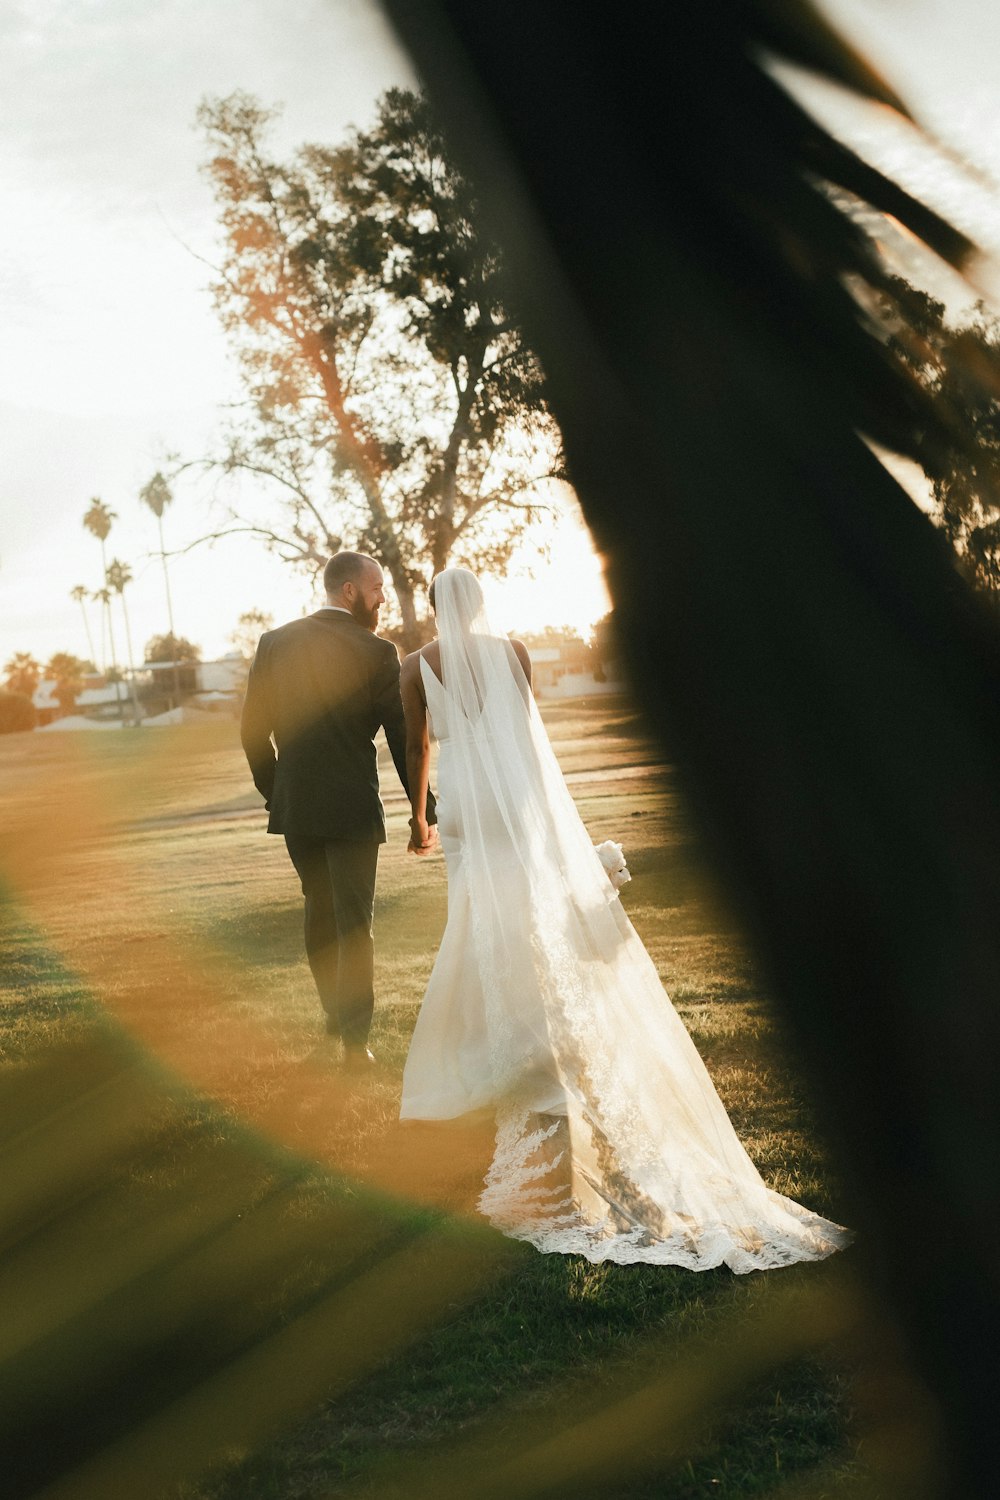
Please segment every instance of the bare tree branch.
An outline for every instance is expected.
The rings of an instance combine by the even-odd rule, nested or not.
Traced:
[[[292,548],[292,554],[283,559],[289,561],[314,561],[318,564],[324,562],[325,558],[318,553],[309,553],[302,545],[263,526],[248,524],[235,525],[204,534],[182,547],[167,551],[165,557],[170,558],[180,556],[192,551],[198,547],[237,534],[256,535],[277,547]],[[159,557],[160,553],[150,554]]]

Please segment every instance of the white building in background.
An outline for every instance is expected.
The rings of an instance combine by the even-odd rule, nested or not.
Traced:
[[[608,677],[600,681],[591,673],[564,672],[552,686],[540,690],[542,696],[568,698],[621,693],[627,690],[624,680]]]
[[[247,674],[247,663],[239,653],[232,653],[219,659],[195,664],[197,687],[199,693],[211,692],[229,694],[237,693],[242,696]]]
[[[83,688],[76,694],[76,706],[70,711],[73,715],[96,718],[118,717],[119,697],[124,711],[131,717],[132,709],[128,685],[124,682],[108,684],[98,674],[91,674],[83,680],[92,684]],[[32,700],[38,714],[39,725],[44,725],[66,715],[56,696],[56,682],[51,679],[43,679],[35,690]]]
[[[194,709],[196,718],[202,713],[238,713],[245,688],[248,664],[240,654],[234,653],[208,662],[146,663],[136,671],[136,684],[141,700],[155,684],[154,705],[145,705],[144,718],[152,712],[158,721],[168,718],[155,708],[155,699],[173,697],[173,671],[178,667],[185,718]],[[534,691],[541,697],[567,698],[623,692],[626,688],[615,663],[605,663],[606,680],[597,680],[589,666],[591,654],[583,643],[569,638],[529,647]],[[134,714],[128,682],[108,683],[98,674],[87,677],[73,708],[67,715],[59,705],[53,680],[44,678],[32,696],[41,727],[72,717],[75,722],[114,727],[118,722],[134,723]]]
[[[241,701],[247,676],[247,663],[239,653],[233,653],[213,661],[144,663],[142,671],[150,681],[156,680],[165,695],[171,695],[175,666],[179,675],[184,699],[192,707],[212,707],[224,704],[236,705]]]
[[[541,646],[527,646],[532,666],[532,685],[537,696],[565,698],[623,692],[626,685],[618,675],[617,668],[613,663],[608,665],[605,680],[596,679],[588,664],[590,660],[589,650],[583,642],[568,639]]]
[[[61,712],[59,703],[55,696],[55,681],[48,679],[42,679],[36,688],[32,696],[32,701],[38,715],[38,723],[46,723]]]
[[[32,696],[41,728],[59,719],[82,719],[95,723],[134,722],[134,713],[128,681],[107,683],[100,673],[84,677],[84,685],[76,696],[75,707],[67,712],[58,703],[55,680],[43,679]],[[241,704],[248,666],[240,655],[234,654],[213,661],[178,663],[182,698],[186,707],[211,712],[235,712]],[[136,686],[141,698],[152,684],[158,686],[165,697],[172,697],[174,662],[145,664],[135,672]]]

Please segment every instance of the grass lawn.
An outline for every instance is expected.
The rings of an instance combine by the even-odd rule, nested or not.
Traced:
[[[300,899],[281,839],[267,838],[232,723],[135,733],[17,735],[0,740],[6,920],[0,1000],[0,1137],[7,1142],[13,1185],[0,1203],[7,1238],[0,1283],[18,1313],[1,1337],[0,1389],[20,1404],[11,1495],[34,1493],[47,1410],[56,1401],[73,1413],[42,1477],[77,1471],[75,1496],[163,1494],[221,1500],[363,1495],[711,1497],[869,1494],[851,1410],[852,1323],[857,1313],[848,1257],[771,1276],[607,1266],[542,1255],[493,1234],[471,1211],[490,1146],[487,1126],[401,1128],[396,1120],[403,1058],[446,913],[443,860],[406,858],[405,804],[392,795],[376,905],[378,1076],[351,1085],[336,1068],[302,952]],[[836,1186],[823,1160],[801,1085],[783,1052],[756,973],[700,855],[675,787],[623,698],[546,705],[548,728],[592,837],[623,840],[634,879],[622,896],[754,1157],[771,1186],[837,1217]]]

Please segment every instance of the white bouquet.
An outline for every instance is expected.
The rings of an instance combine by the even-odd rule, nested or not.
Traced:
[[[626,864],[622,845],[609,840],[599,845],[595,845],[595,850],[612,885],[617,892],[623,885],[630,882],[632,878]]]

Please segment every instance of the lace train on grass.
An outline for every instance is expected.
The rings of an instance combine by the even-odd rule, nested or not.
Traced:
[[[643,1261],[705,1269],[725,1263],[738,1273],[823,1258],[848,1242],[849,1233],[767,1188],[738,1138],[699,1055],[617,895],[566,786],[515,653],[506,639],[490,630],[478,581],[467,571],[452,568],[435,580],[442,679],[422,660],[421,668],[433,731],[440,743],[438,817],[449,877],[449,920],[416,1027],[404,1075],[403,1118],[448,1119],[490,1104],[497,1112],[496,1150],[479,1206],[498,1229],[544,1250],[622,1262]]]

